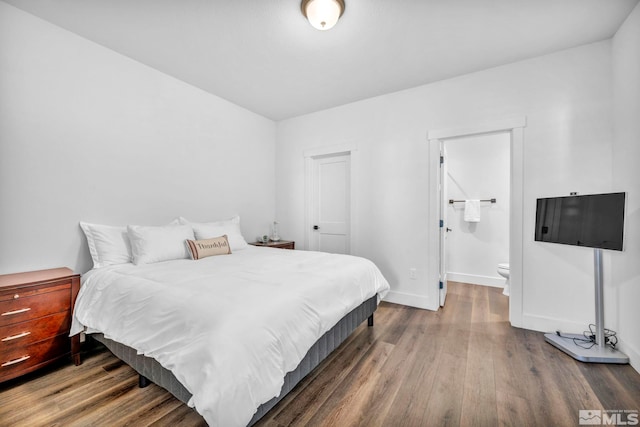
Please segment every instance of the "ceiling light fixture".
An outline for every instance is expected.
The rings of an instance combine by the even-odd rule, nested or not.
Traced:
[[[344,0],[302,0],[301,7],[302,13],[309,21],[313,27],[319,30],[327,30],[332,28],[337,22],[344,12],[345,8]]]

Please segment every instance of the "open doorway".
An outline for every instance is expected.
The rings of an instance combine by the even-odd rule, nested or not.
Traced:
[[[444,187],[445,183],[441,162],[445,142],[464,137],[486,135],[496,133],[505,133],[509,136],[510,156],[509,187],[509,245],[510,291],[509,302],[510,321],[513,326],[522,326],[522,266],[523,216],[523,158],[525,117],[508,119],[457,128],[429,131],[428,136],[430,161],[429,198],[430,202],[429,227],[429,285],[428,295],[444,303],[446,296],[446,253],[447,227],[445,223],[449,199],[446,199]]]
[[[505,295],[509,294],[508,281],[501,274],[508,275],[509,266],[510,146],[510,132],[499,132],[448,139],[443,142],[444,153],[443,168],[446,172],[441,190],[445,201],[445,231],[447,237],[445,241],[445,272],[447,280],[485,286],[502,287]]]

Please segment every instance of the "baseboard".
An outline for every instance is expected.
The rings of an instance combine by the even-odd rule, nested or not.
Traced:
[[[627,344],[621,337],[616,348],[618,349],[629,357],[630,365],[640,374],[640,351]]]
[[[409,306],[417,308],[425,309],[433,311],[437,311],[439,307],[439,302],[429,301],[429,298],[423,295],[412,294],[395,291],[392,290],[385,296],[384,301],[397,304]]]
[[[448,272],[447,275],[447,280],[458,282],[487,286],[502,288],[504,289],[505,279],[501,277],[494,277],[490,276],[474,275],[462,273]]]
[[[522,320],[522,328],[542,332],[552,332],[559,331],[567,333],[575,333],[579,334],[588,329],[588,324],[571,321],[565,319],[541,316],[528,313],[523,313]]]

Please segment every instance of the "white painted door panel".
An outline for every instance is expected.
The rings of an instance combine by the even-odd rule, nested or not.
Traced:
[[[350,253],[350,154],[344,154],[313,158],[313,178],[312,229],[311,245],[310,249],[326,252],[348,254]]]

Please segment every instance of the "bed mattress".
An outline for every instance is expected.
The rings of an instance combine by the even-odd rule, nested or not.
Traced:
[[[173,375],[191,396],[188,400],[211,426],[248,425],[258,407],[279,395],[287,374],[298,366],[315,343],[344,317],[367,300],[384,296],[390,287],[373,263],[363,258],[322,253],[251,247],[230,255],[212,257],[197,261],[179,260],[136,266],[129,264],[95,269],[86,274],[76,304],[72,333],[84,330],[103,333],[106,338],[125,345],[140,354],[153,358]]]
[[[323,335],[311,348],[296,369],[288,373],[284,380],[284,384],[278,396],[262,404],[255,413],[249,424],[252,425],[259,420],[283,398],[308,374],[333,352],[339,345],[343,343],[356,328],[366,319],[371,317],[377,308],[377,295],[363,303],[344,317],[332,328]],[[163,367],[155,360],[149,357],[138,354],[136,350],[115,341],[105,338],[103,334],[93,334],[92,336],[98,341],[102,343],[116,356],[132,367],[139,374],[167,390],[184,403],[190,400],[191,394],[175,377],[171,372]]]

